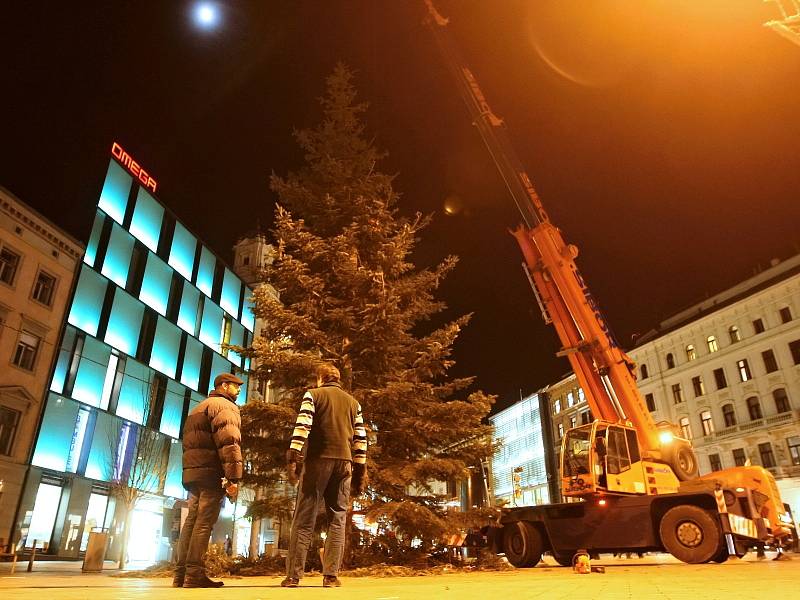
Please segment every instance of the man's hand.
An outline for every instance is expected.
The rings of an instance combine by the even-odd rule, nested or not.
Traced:
[[[234,483],[230,483],[224,488],[226,493],[226,494],[230,501],[235,503],[237,499],[238,495],[238,484]]]
[[[368,482],[367,469],[365,464],[354,463],[350,487],[351,491],[350,495],[355,498],[361,496],[366,490]]]
[[[299,471],[302,465],[303,457],[297,450],[290,448],[286,451],[287,475],[287,479],[291,485],[295,485],[298,483],[299,475]]]

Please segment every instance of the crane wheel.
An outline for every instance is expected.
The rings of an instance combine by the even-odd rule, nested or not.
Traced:
[[[698,476],[699,470],[699,465],[695,451],[689,443],[676,443],[675,447],[668,455],[668,462],[679,481],[686,481],[694,479]]]
[[[668,552],[681,561],[692,564],[706,563],[713,560],[720,555],[724,542],[720,525],[708,511],[693,505],[678,505],[668,510],[661,519],[659,530],[661,541]]]
[[[516,521],[504,524],[502,546],[506,557],[513,566],[520,568],[534,567],[540,560],[545,547],[542,536],[538,528],[526,521]]]

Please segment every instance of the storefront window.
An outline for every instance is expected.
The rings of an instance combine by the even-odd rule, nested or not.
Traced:
[[[66,471],[68,459],[73,440],[80,404],[52,393],[48,397],[41,428],[42,434],[38,438],[32,461],[33,465],[57,471]]]
[[[56,485],[41,483],[38,488],[25,545],[32,547],[34,543],[40,548],[48,546],[52,535],[62,492],[62,488]]]

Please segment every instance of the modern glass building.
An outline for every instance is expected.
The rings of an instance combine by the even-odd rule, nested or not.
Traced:
[[[78,274],[51,377],[32,458],[16,519],[17,537],[30,547],[35,539],[50,554],[77,558],[86,547],[89,532],[95,527],[107,528],[111,536],[109,559],[117,559],[125,510],[111,493],[111,481],[130,471],[138,461],[146,460],[136,442],[146,431],[154,441],[147,450],[162,457],[167,469],[152,473],[147,482],[148,494],[138,503],[132,515],[128,559],[152,562],[170,557],[170,545],[180,519],[179,501],[186,496],[181,484],[181,432],[186,413],[206,396],[216,374],[232,371],[247,380],[248,360],[227,349],[226,344],[247,346],[251,342],[254,323],[247,286],[207,247],[163,206],[123,165],[112,158],[104,181],[83,263]],[[245,384],[238,403],[247,402]]]
[[[501,444],[491,459],[493,490],[495,501],[503,502],[508,506],[525,506],[545,504],[554,501],[549,482],[553,477],[552,460],[552,448],[548,443],[545,425],[542,421],[542,404],[545,396],[535,392],[489,418],[494,428],[494,438]]]

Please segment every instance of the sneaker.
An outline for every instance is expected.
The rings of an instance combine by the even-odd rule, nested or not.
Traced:
[[[331,576],[325,575],[323,578],[323,587],[341,587],[341,582],[337,576]]]
[[[290,588],[298,587],[299,583],[299,579],[290,577],[286,577],[285,579],[281,581],[280,585],[282,586],[280,587],[292,587]]]
[[[194,578],[186,577],[183,586],[185,588],[218,588],[224,586],[224,583],[221,581],[216,581],[212,580],[206,576],[199,578]]]

